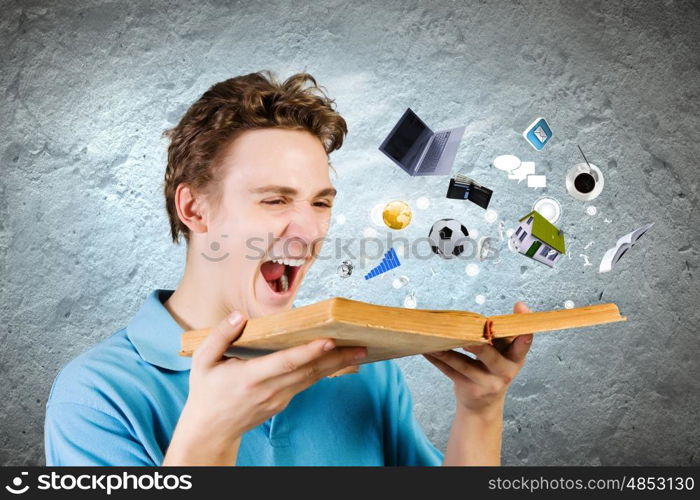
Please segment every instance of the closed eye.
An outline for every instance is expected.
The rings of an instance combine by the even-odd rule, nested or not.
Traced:
[[[269,205],[280,205],[286,203],[286,200],[281,198],[275,198],[277,199],[262,200],[261,203]]]
[[[293,201],[286,198],[274,198],[270,199],[265,199],[260,201],[261,204],[263,204],[274,207],[281,207],[288,204]],[[318,208],[327,209],[332,208],[332,201],[326,200],[317,200],[311,203],[311,205]]]

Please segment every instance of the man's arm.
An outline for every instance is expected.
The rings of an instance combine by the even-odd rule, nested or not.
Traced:
[[[457,402],[457,408],[444,459],[443,465],[500,465],[500,456],[505,398],[508,387],[523,365],[532,341],[532,334],[502,339],[496,339],[493,345],[468,346],[463,348],[474,354],[477,360],[455,351],[441,351],[424,355],[427,359],[454,382],[454,389]],[[513,312],[520,313],[530,312],[522,302],[517,302]]]
[[[47,466],[108,466],[112,465],[129,466],[157,466],[148,450],[132,434],[127,424],[116,414],[82,404],[66,401],[49,401],[46,411],[45,428],[45,454]]]
[[[454,465],[470,465],[497,466],[501,464],[501,454],[503,419],[503,403],[493,408],[492,412],[483,414],[473,413],[459,406],[456,411],[444,459],[443,465],[449,466]]]

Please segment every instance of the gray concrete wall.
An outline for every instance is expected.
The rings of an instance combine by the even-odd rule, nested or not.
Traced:
[[[161,194],[165,142],[160,136],[209,85],[234,75],[270,68],[283,78],[303,69],[311,72],[335,99],[350,128],[346,145],[334,157],[340,194],[334,215],[344,215],[347,223],[333,225],[331,236],[358,239],[371,224],[370,211],[374,204],[396,198],[411,202],[424,195],[432,202],[401,235],[410,238],[425,237],[433,221],[446,216],[460,219],[470,230],[499,238],[498,223],[488,224],[477,206],[444,199],[447,178],[408,178],[376,149],[403,109],[409,105],[436,129],[466,124],[468,128],[456,164],[495,192],[492,206],[510,229],[543,193],[561,201],[569,254],[552,270],[500,246],[501,261],[482,264],[476,277],[465,275],[464,262],[408,259],[390,276],[364,282],[361,269],[345,281],[334,274],[340,258],[318,262],[299,295],[299,305],[336,295],[398,306],[411,288],[422,308],[463,308],[486,314],[507,313],[518,298],[534,309],[561,308],[566,299],[580,305],[614,300],[629,319],[628,323],[536,337],[527,363],[508,394],[502,462],[509,465],[639,464],[700,465],[697,424],[699,405],[698,178],[700,115],[700,13],[697,2],[665,1],[484,2],[432,1],[380,2],[229,2],[225,1],[69,2],[0,1],[0,250],[2,269],[0,312],[0,464],[42,464],[44,406],[51,382],[62,364],[125,324],[152,288],[176,286],[183,263],[183,249],[170,244]],[[451,383],[420,357],[400,360],[413,391],[418,416],[432,440],[444,450],[453,409]],[[593,203],[577,202],[564,191],[564,172],[580,160],[576,144],[605,172],[605,190]],[[548,176],[547,189],[531,190],[488,165],[495,156],[505,152],[537,162],[537,171]],[[657,224],[612,274],[596,273],[601,254],[620,236],[651,220]],[[531,150],[519,133],[537,115],[550,119],[556,138],[540,153]],[[395,291],[390,282],[397,274],[410,277],[410,286]],[[599,209],[596,216],[585,215],[589,204]],[[594,266],[584,266],[584,253]]]

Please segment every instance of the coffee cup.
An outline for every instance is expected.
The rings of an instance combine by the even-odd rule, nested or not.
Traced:
[[[583,201],[589,201],[596,198],[602,191],[604,183],[604,179],[601,171],[595,164],[580,163],[568,170],[566,177],[566,188],[568,193],[576,199]]]

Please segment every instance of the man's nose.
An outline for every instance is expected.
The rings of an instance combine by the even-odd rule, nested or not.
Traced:
[[[301,243],[305,244],[306,248],[299,250],[308,255],[314,245],[327,234],[330,211],[321,211],[307,202],[297,202],[285,233],[288,238],[297,240]]]

